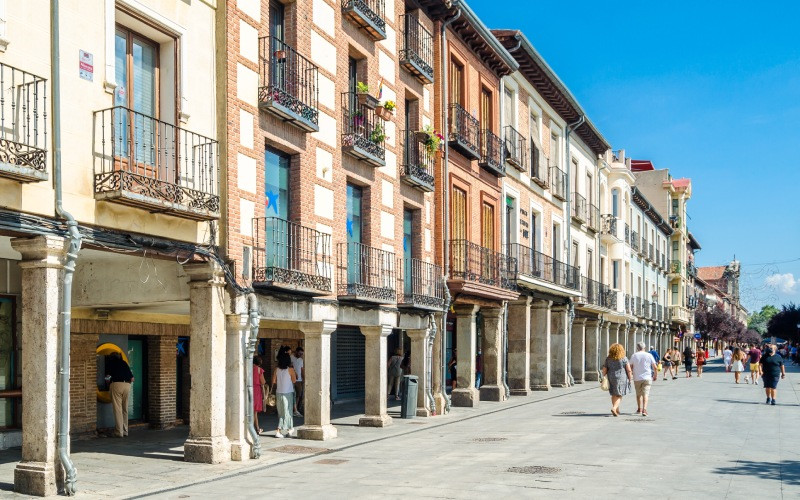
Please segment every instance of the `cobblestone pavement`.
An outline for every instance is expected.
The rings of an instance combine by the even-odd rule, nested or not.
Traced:
[[[637,495],[671,498],[797,498],[800,494],[800,436],[797,431],[800,397],[797,392],[800,376],[796,367],[789,367],[788,377],[778,385],[778,406],[766,406],[762,387],[733,383],[733,375],[724,373],[717,360],[701,378],[659,381],[653,386],[648,418],[636,416],[634,396],[627,396],[622,402],[623,416],[611,417],[609,398],[592,383],[513,399],[506,403],[482,403],[479,409],[458,409],[443,418],[397,420],[389,429],[364,429],[353,426],[357,416],[337,419],[341,438],[325,443],[263,437],[264,455],[259,461],[212,466],[182,463],[182,435],[142,431],[147,437],[128,445],[117,440],[95,440],[77,444],[74,456],[81,475],[79,497],[127,497],[188,498],[233,497],[371,498],[396,497],[474,498],[485,494],[519,497],[602,498]],[[0,455],[0,478],[9,488],[15,462],[8,451]]]

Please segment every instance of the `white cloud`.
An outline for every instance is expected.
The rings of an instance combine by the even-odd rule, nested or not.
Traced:
[[[765,279],[765,283],[779,292],[786,294],[790,294],[795,292],[800,291],[800,280],[796,279],[795,278],[792,273],[787,273],[783,274],[774,274],[769,276]]]

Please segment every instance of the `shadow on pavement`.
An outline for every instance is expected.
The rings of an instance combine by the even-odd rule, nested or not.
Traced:
[[[742,475],[752,477],[754,476],[760,479],[771,479],[781,481],[789,485],[796,486],[800,485],[800,461],[794,460],[787,460],[776,462],[761,462],[744,460],[735,462],[730,466],[715,468],[713,472],[719,474]]]
[[[717,402],[731,403],[738,404],[760,405],[764,405],[767,406],[765,404],[761,402],[749,401],[735,400],[725,399],[716,399]]]
[[[611,413],[570,413],[566,414],[555,414],[551,416],[558,417],[600,417],[611,416]]]

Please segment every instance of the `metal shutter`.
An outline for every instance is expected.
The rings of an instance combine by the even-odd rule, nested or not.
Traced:
[[[333,345],[332,390],[332,397],[335,402],[347,400],[363,400],[365,391],[365,340],[363,334],[357,329],[340,328],[334,333],[332,341]]]

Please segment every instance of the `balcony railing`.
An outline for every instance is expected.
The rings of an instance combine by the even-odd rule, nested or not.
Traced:
[[[670,274],[674,274],[679,275],[681,272],[681,262],[678,260],[672,260],[671,263],[669,271]]]
[[[413,75],[423,84],[433,83],[434,79],[433,58],[433,36],[420,22],[416,14],[407,14],[400,16],[403,28],[403,46],[399,54],[400,64]]]
[[[342,107],[343,113],[342,120],[342,150],[350,155],[374,166],[381,167],[385,165],[385,122],[376,115],[375,110],[364,104],[360,103],[356,93],[347,92],[342,94]]]
[[[403,131],[404,144],[403,142],[403,162],[401,168],[401,178],[410,185],[417,187],[423,191],[430,192],[434,190],[434,181],[435,153],[430,152],[424,143],[420,142],[417,131]]]
[[[449,135],[448,140],[450,145],[464,155],[469,159],[479,159],[481,156],[481,134],[479,121],[458,103],[452,103],[449,107]]]
[[[47,134],[47,83],[45,79],[0,62],[0,177],[8,177],[23,182],[34,182],[48,179],[46,159],[48,139]]]
[[[344,16],[349,18],[352,22],[365,31],[374,40],[382,40],[386,39],[386,32],[385,9],[384,0],[343,0],[342,7]]]
[[[657,267],[662,267],[661,260],[661,253],[660,249],[657,248],[656,251],[655,256],[656,254],[655,260],[654,262]]]
[[[616,309],[617,302],[616,298],[617,294],[606,285],[585,276],[581,278],[581,296],[579,301],[583,303],[611,309]]]
[[[637,232],[632,230],[631,235],[631,241],[630,243],[633,250],[638,251],[640,243],[639,242],[639,236]]]
[[[658,312],[657,310],[658,317],[658,321],[664,321],[664,309],[662,305],[658,305]]]
[[[642,304],[642,309],[640,317],[644,318],[648,318],[650,313],[650,302],[646,300],[644,300]]]
[[[632,298],[627,292],[624,296],[624,300],[625,306],[624,312],[627,314],[632,314],[633,312],[634,306]]]
[[[518,275],[541,280],[564,287],[578,290],[580,283],[580,276],[579,269],[555,259],[521,244],[506,245],[505,252],[515,263]]]
[[[195,220],[207,220],[219,218],[220,200],[218,193],[218,141],[183,129],[144,114],[119,106],[94,112],[94,159],[95,167],[94,184],[95,198],[140,207],[150,211],[160,211]]]
[[[642,301],[641,297],[635,297],[634,308],[634,313],[637,317],[641,317],[642,315]]]
[[[618,223],[618,219],[612,215],[608,214],[603,214],[602,219],[601,230],[602,234],[606,234],[616,238],[618,237],[617,229]]]
[[[550,166],[550,179],[551,191],[553,196],[562,200],[566,200],[566,173],[556,166]]]
[[[630,228],[628,223],[625,223],[624,230],[624,238],[626,243],[630,243]]]
[[[441,310],[444,305],[444,290],[445,286],[440,266],[412,258],[401,259],[402,271],[398,279],[398,306],[429,310]]]
[[[394,253],[375,248],[360,243],[350,242],[338,244],[337,269],[337,280],[338,296],[340,300],[349,300],[378,303],[396,303],[396,266]]]
[[[640,248],[641,252],[641,256],[646,259],[648,258],[647,252],[648,246],[648,241],[647,239],[644,235],[641,240],[641,246]]]
[[[276,288],[314,295],[323,295],[331,292],[331,276],[332,272],[331,253],[331,236],[283,219],[272,217],[253,218],[254,253],[253,272],[253,285]]]
[[[648,256],[649,260],[655,263],[656,263],[655,258],[654,248],[654,244],[650,243],[648,246]]]
[[[600,214],[599,209],[596,205],[590,204],[588,206],[588,228],[593,231],[597,233],[600,229]]]
[[[318,67],[301,55],[292,47],[276,37],[261,37],[259,41],[259,68],[260,72],[259,95],[259,105],[268,112],[308,132],[319,131],[318,88]]]
[[[548,161],[545,157],[543,163],[541,153],[535,145],[532,145],[531,150],[531,180],[544,189],[550,188],[550,179],[547,162]]]
[[[687,262],[686,269],[687,278],[692,278],[696,277],[697,273],[695,265],[691,262]]]
[[[515,277],[516,273],[516,264],[512,257],[465,240],[450,240],[450,279],[459,279],[512,290],[516,289]]]
[[[653,302],[651,302],[650,309],[650,319],[655,320],[657,319],[657,311],[658,307],[657,303]]]
[[[488,129],[482,131],[481,136],[481,157],[478,164],[495,174],[501,177],[505,177],[505,165],[503,159],[503,144],[500,138]]]
[[[525,138],[513,127],[509,125],[504,128],[505,156],[505,160],[511,165],[524,173],[527,169],[525,157],[527,147]]]
[[[587,221],[587,205],[586,200],[583,196],[576,192],[572,193],[571,213],[572,217],[578,221],[583,222]]]

